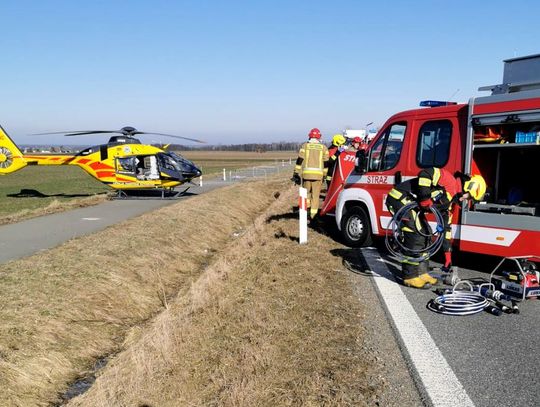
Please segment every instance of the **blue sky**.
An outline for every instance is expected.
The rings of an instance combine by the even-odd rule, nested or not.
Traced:
[[[2,83],[1,124],[19,144],[38,142],[30,133],[69,130],[115,129],[128,125],[147,131],[154,131],[204,139],[214,144],[291,140],[302,141],[311,127],[319,127],[327,140],[345,127],[362,128],[369,121],[380,127],[388,116],[398,111],[416,107],[421,99],[447,99],[454,94],[453,100],[462,101],[479,94],[477,87],[501,83],[504,58],[540,53],[539,1],[376,1],[226,1],[2,1],[1,71]],[[72,144],[74,139],[52,136],[39,139],[45,142]],[[100,142],[103,138],[81,138],[81,144]]]

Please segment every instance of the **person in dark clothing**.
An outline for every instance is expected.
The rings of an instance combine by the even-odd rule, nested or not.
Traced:
[[[429,212],[432,206],[436,207],[442,215],[444,226],[444,239],[442,245],[445,257],[444,271],[449,271],[451,264],[451,222],[454,208],[459,206],[463,200],[471,198],[477,201],[481,199],[486,190],[486,183],[480,175],[470,177],[460,173],[452,174],[444,169],[434,167],[421,170],[417,177],[403,182],[397,185],[390,191],[385,203],[393,215],[402,207],[414,201],[418,202],[419,210],[412,209],[402,223],[403,243],[406,248],[417,251],[426,246],[426,237],[429,233],[429,228],[422,212]],[[423,260],[413,259],[405,254],[402,263],[402,275],[404,285],[416,288],[428,288],[437,283],[437,280],[428,274],[429,266],[429,260],[427,256]]]
[[[328,148],[329,154],[329,158],[328,171],[326,177],[326,182],[328,186],[330,183],[340,154],[345,150],[344,145],[346,141],[345,137],[341,134],[335,134],[332,139],[332,145]]]

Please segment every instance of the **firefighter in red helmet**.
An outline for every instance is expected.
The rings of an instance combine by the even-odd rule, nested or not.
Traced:
[[[307,199],[307,206],[310,208],[309,213],[311,220],[317,216],[319,205],[319,197],[323,181],[326,176],[328,169],[329,152],[326,146],[320,141],[321,137],[320,129],[312,128],[308,135],[309,140],[301,146],[296,163],[293,178],[294,182],[301,185],[307,189],[308,194]]]
[[[361,137],[356,136],[356,137],[353,138],[351,144],[351,150],[353,151],[366,150],[367,148],[367,143],[364,142]]]

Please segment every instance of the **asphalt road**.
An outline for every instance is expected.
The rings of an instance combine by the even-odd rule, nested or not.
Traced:
[[[537,341],[540,333],[540,300],[528,300],[520,304],[520,314],[506,314],[495,316],[485,312],[469,316],[451,316],[438,314],[427,309],[426,304],[437,295],[431,290],[421,290],[399,286],[393,280],[389,273],[395,270],[396,261],[385,254],[384,249],[379,246],[377,251],[362,249],[364,257],[371,270],[380,275],[403,293],[404,297],[400,298],[402,308],[407,300],[446,361],[459,383],[474,406],[540,406],[537,384],[540,376],[540,360]],[[441,383],[443,393],[434,390],[432,395],[422,379],[436,373],[434,369],[426,372],[424,366],[411,358],[411,349],[403,349],[410,362],[420,388],[427,392],[432,405],[472,405],[452,399],[454,390],[441,400],[447,380],[448,386],[456,386],[451,381],[451,372],[443,372]],[[489,280],[490,273],[498,260],[492,257],[475,255],[461,255],[457,260],[459,277],[463,279],[471,278]],[[404,333],[396,330],[396,335],[404,348]],[[376,284],[384,304],[386,292],[381,292],[380,284]],[[394,316],[388,314],[395,328],[399,325]],[[413,336],[412,348],[424,346],[419,342],[415,345]],[[387,314],[391,307],[386,304]],[[408,326],[410,322],[405,322],[404,327]],[[433,355],[427,355],[428,360]],[[426,348],[426,352],[432,352]]]
[[[13,260],[31,255],[36,252],[57,246],[70,239],[92,233],[127,219],[132,218],[144,213],[188,198],[223,186],[230,183],[221,181],[205,181],[203,187],[192,186],[186,195],[178,199],[163,200],[159,199],[129,199],[108,201],[101,204],[34,218],[13,224],[4,225],[0,226],[0,264]]]

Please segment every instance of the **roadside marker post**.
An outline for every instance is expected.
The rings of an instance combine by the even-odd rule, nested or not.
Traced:
[[[299,191],[299,244],[307,244],[307,189],[300,186]]]
[[[224,167],[223,172],[223,181],[226,181],[226,170]]]
[[[199,186],[202,187],[203,185],[203,181],[202,174],[199,178]]]

